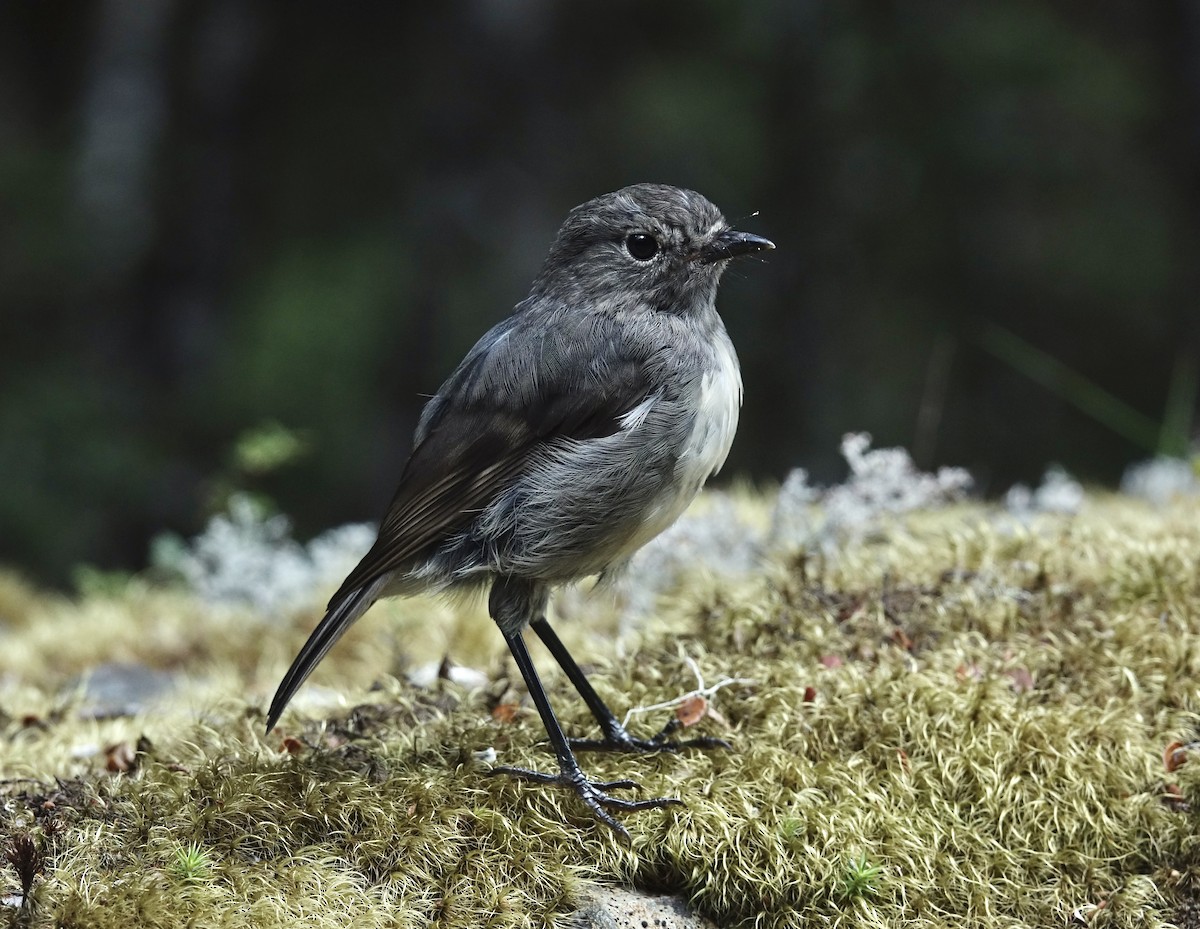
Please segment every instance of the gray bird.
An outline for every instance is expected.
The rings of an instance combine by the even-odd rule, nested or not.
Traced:
[[[402,478],[371,549],[335,593],[324,616],[284,676],[268,712],[267,730],[272,729],[293,694],[348,627],[382,596],[490,588],[489,613],[501,630],[545,726],[560,769],[556,775],[502,766],[492,771],[573,789],[599,819],[625,837],[628,832],[607,810],[637,810],[681,803],[677,798],[621,799],[609,791],[639,786],[633,781],[596,782],[585,777],[571,748],[642,752],[723,746],[721,739],[669,740],[672,725],[650,740],[633,738],[590,685],[544,617],[551,589],[592,575],[613,576],[648,541],[672,524],[726,459],[737,425],[743,386],[736,354],[715,305],[718,282],[730,259],[774,247],[767,239],[730,229],[717,207],[695,192],[664,185],[638,184],[596,198],[570,210],[525,301],[481,338],[422,411]],[[529,625],[546,645],[598,721],[602,740],[567,740],[556,718],[522,638]]]

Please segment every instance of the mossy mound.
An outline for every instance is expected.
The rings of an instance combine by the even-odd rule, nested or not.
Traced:
[[[678,795],[688,807],[624,816],[633,841],[624,847],[567,794],[489,776],[475,753],[493,746],[504,764],[551,766],[536,713],[512,710],[511,671],[480,612],[409,600],[378,607],[330,657],[317,681],[356,689],[346,707],[316,715],[301,702],[278,732],[264,737],[262,707],[274,680],[315,619],[310,613],[274,629],[143,588],[75,603],[45,599],[11,580],[0,586],[0,610],[12,617],[0,665],[4,730],[0,824],[9,836],[30,835],[47,858],[28,907],[8,910],[14,923],[35,926],[531,926],[564,920],[587,881],[677,891],[720,924],[885,926],[1156,925],[1190,914],[1200,856],[1200,759],[1170,745],[1195,739],[1200,695],[1200,505],[1193,500],[1162,511],[1113,497],[1089,500],[1080,514],[1019,521],[974,504],[890,521],[826,554],[796,552],[733,582],[694,577],[624,649],[562,624],[581,656],[599,661],[593,683],[614,708],[655,704],[694,689],[693,663],[707,682],[737,678],[711,698],[718,713],[689,730],[729,738],[734,750],[647,757],[585,755],[584,766],[596,778],[634,777],[649,795]],[[51,696],[83,661],[92,628],[92,659],[208,668],[207,678],[169,707],[133,718],[87,721]],[[422,690],[394,676],[410,642],[433,622],[453,623],[491,683],[474,691],[446,682]],[[563,678],[547,674],[567,731],[591,732],[590,718]],[[146,738],[132,758],[78,747],[135,741]],[[56,624],[67,658],[56,666]],[[656,730],[662,714],[633,724]]]

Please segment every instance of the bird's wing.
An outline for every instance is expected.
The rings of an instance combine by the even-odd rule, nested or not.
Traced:
[[[535,334],[519,315],[493,330],[476,346],[431,402],[418,430],[416,444],[381,526],[376,542],[331,600],[331,605],[387,573],[411,563],[460,530],[521,472],[546,442],[565,439],[583,440],[611,434],[621,428],[620,418],[641,403],[651,391],[646,372],[645,352],[621,337],[620,329],[605,319],[562,320],[548,332],[544,319]],[[596,345],[605,346],[597,359]]]
[[[566,439],[584,440],[614,433],[621,427],[621,417],[638,406],[651,392],[646,366],[647,351],[623,338],[618,327],[608,319],[564,319],[557,326],[522,329],[528,322],[519,314],[485,335],[428,405],[418,428],[414,448],[374,544],[331,599],[326,614],[297,655],[278,688],[268,713],[267,730],[271,729],[298,688],[346,630],[382,594],[389,571],[410,566],[452,534],[459,531],[522,471],[545,443]]]

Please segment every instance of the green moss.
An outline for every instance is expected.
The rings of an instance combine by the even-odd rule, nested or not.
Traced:
[[[193,841],[185,845],[177,845],[173,851],[173,859],[170,866],[170,873],[180,881],[191,884],[204,882],[210,879],[212,874],[212,864],[207,853],[198,842]]]
[[[688,807],[626,816],[633,842],[622,847],[567,794],[487,775],[473,753],[493,746],[505,764],[551,766],[535,712],[506,723],[489,711],[521,689],[480,609],[406,600],[379,606],[331,655],[316,682],[345,692],[343,705],[316,710],[302,700],[270,737],[262,735],[262,707],[282,668],[316,618],[310,612],[273,627],[142,586],[69,604],[2,579],[0,601],[13,609],[0,658],[0,777],[36,779],[0,783],[0,829],[38,835],[50,862],[33,892],[32,926],[419,926],[531,926],[565,918],[587,881],[676,890],[722,924],[759,919],[762,926],[1062,925],[1079,909],[1093,926],[1159,926],[1192,900],[1199,855],[1200,757],[1168,771],[1162,755],[1169,742],[1195,739],[1200,695],[1200,504],[1156,512],[1119,498],[1102,498],[1075,517],[1043,517],[1026,526],[978,505],[895,521],[834,553],[790,556],[734,583],[703,580],[666,598],[656,623],[614,647],[615,615],[562,629],[582,658],[598,661],[595,686],[618,709],[668,700],[695,687],[692,659],[707,681],[742,678],[713,697],[728,730],[709,718],[697,728],[731,739],[734,751],[648,757],[586,755],[583,765],[596,778],[635,777],[649,794],[681,796]],[[184,669],[194,677],[175,702],[132,720],[81,721],[57,693],[87,662],[119,659]],[[482,691],[414,688],[397,676],[404,665],[437,655],[450,637],[466,643],[460,659],[489,671],[493,682]],[[151,743],[135,772],[108,774],[101,746],[146,735]],[[590,719],[561,676],[547,674],[567,731],[589,732]],[[202,880],[181,879],[180,851],[203,856]],[[665,720],[638,716],[635,725],[654,731]]]

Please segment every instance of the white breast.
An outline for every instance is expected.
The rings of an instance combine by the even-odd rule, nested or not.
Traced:
[[[737,426],[743,388],[739,367],[733,347],[727,336],[722,331],[714,346],[714,361],[712,367],[702,376],[695,420],[692,431],[685,444],[677,466],[677,472],[684,487],[695,491],[722,467],[731,447]]]
[[[714,341],[714,356],[708,370],[700,377],[694,402],[696,411],[690,432],[685,439],[676,459],[675,478],[650,505],[642,515],[640,526],[623,544],[617,557],[610,557],[609,565],[628,557],[674,522],[692,501],[706,480],[722,466],[730,449],[736,429],[742,394],[740,371],[733,347],[724,331],[719,331]],[[622,417],[623,433],[635,433],[662,401],[661,395],[657,394]]]

